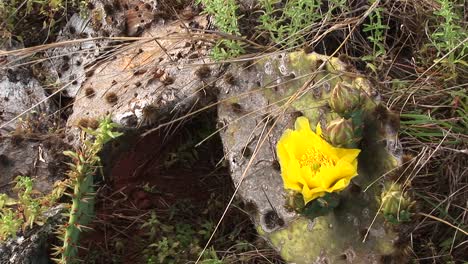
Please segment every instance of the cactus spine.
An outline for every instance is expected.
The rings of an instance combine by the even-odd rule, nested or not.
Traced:
[[[99,126],[96,130],[92,130],[84,128],[81,136],[82,140],[81,148],[75,152],[71,151],[65,151],[64,155],[71,157],[72,161],[68,175],[69,177],[68,186],[73,189],[73,193],[66,194],[72,198],[72,202],[67,215],[69,217],[68,222],[61,226],[56,233],[63,242],[63,246],[55,246],[53,255],[59,257],[54,259],[58,263],[66,264],[75,262],[77,252],[80,233],[90,221],[94,211],[94,176],[100,164],[100,159],[98,155],[105,143],[121,135],[121,133],[113,132],[113,128],[117,125],[112,123],[110,118],[108,117],[101,121]]]

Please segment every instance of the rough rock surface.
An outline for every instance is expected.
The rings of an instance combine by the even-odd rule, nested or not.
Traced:
[[[50,103],[46,99],[46,95],[44,89],[35,78],[31,77],[31,73],[27,68],[17,67],[7,68],[2,67],[0,70],[0,113],[0,135],[4,136],[15,130],[18,120],[16,117],[35,105],[38,105],[33,110],[37,113],[45,113],[50,114],[53,108]]]
[[[288,128],[292,128],[297,116],[305,115],[311,122],[311,127],[320,122],[323,128],[328,121],[334,118],[327,103],[330,92],[337,82],[347,82],[366,93],[370,103],[377,104],[379,99],[370,82],[358,74],[341,60],[313,53],[308,55],[302,52],[289,53],[280,53],[250,63],[237,65],[229,69],[227,77],[217,83],[220,88],[220,104],[218,110],[221,132],[226,158],[229,162],[232,177],[236,186],[240,184],[239,195],[254,209],[251,213],[258,227],[259,232],[269,239],[287,261],[295,263],[379,263],[381,256],[395,253],[391,242],[397,236],[385,228],[383,218],[379,215],[371,225],[379,207],[376,198],[382,190],[378,184],[374,184],[365,193],[361,191],[398,163],[398,157],[388,153],[399,154],[398,144],[394,143],[395,129],[370,118],[365,128],[359,164],[359,176],[355,178],[353,186],[342,192],[340,206],[326,216],[317,216],[312,220],[298,215],[285,209],[285,193],[276,154],[276,145],[282,133]],[[365,244],[361,241],[369,228]],[[310,78],[314,80],[307,86],[303,86]],[[389,148],[385,148],[384,142],[388,142]],[[296,93],[304,87],[303,92]]]
[[[56,42],[66,42],[67,44],[63,46],[52,50],[49,55],[51,59],[44,65],[51,70],[48,74],[52,75],[63,87],[63,96],[74,98],[97,60],[101,60],[105,58],[107,54],[116,48],[121,43],[110,38],[117,38],[125,35],[131,37],[135,37],[142,33],[144,28],[151,25],[153,23],[157,5],[155,1],[122,1],[95,0],[93,1],[88,1],[88,15],[78,14],[74,14],[60,33]]]
[[[31,73],[27,68],[15,67],[0,71],[0,171],[0,191],[9,191],[11,183],[17,175],[25,175],[35,178],[37,184],[36,188],[41,191],[49,191],[53,183],[59,176],[62,159],[58,157],[64,146],[61,139],[49,131],[54,125],[51,117],[55,108],[47,97],[43,88],[35,78],[31,77]]]
[[[74,44],[68,45],[64,47],[57,48],[51,51],[50,57],[52,58],[49,62],[44,64],[51,70],[47,73],[59,82],[63,87],[62,95],[67,97],[74,98],[86,77],[86,71],[94,62],[104,48],[110,42],[105,40],[91,40],[87,41],[79,40]],[[84,39],[96,37],[98,36],[96,31],[94,31],[90,24],[90,19],[85,19],[76,14],[74,14],[63,30],[57,40],[57,42],[72,41],[78,39]]]
[[[197,38],[196,34],[192,34],[192,39],[187,39],[187,34],[181,37],[181,33],[188,24],[178,21],[166,24],[162,23],[155,26],[143,34],[144,40],[135,42],[121,48],[115,55],[96,65],[75,98],[73,112],[68,121],[68,126],[77,126],[82,118],[100,118],[111,113],[113,121],[130,128],[159,124],[165,118],[184,114],[196,107],[206,98],[216,93],[211,85],[222,70],[221,65],[213,66],[205,65],[206,60],[200,59],[207,56],[207,50]],[[197,17],[194,23],[202,27],[208,22],[205,17]],[[202,67],[206,72],[205,76],[199,70]]]
[[[12,182],[18,175],[28,176],[34,179],[35,189],[46,194],[52,190],[54,182],[65,177],[66,166],[63,164],[68,160],[62,155],[62,151],[69,149],[68,145],[64,143],[62,139],[54,135],[46,136],[39,136],[31,135],[22,138],[18,137],[4,139],[0,144],[0,192],[11,193]]]

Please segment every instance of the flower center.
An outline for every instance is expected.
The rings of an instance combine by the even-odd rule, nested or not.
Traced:
[[[312,171],[317,172],[320,168],[322,166],[327,166],[327,167],[335,165],[335,161],[329,157],[324,155],[323,153],[314,148],[308,148],[305,154],[303,154],[299,161],[301,168],[305,166],[311,167]]]

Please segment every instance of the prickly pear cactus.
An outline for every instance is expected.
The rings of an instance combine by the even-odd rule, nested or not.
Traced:
[[[400,164],[400,148],[396,137],[397,127],[380,104],[378,95],[371,82],[340,59],[312,53],[295,52],[277,54],[248,63],[235,65],[218,84],[220,88],[219,124],[227,160],[230,164],[231,174],[236,186],[240,185],[238,193],[248,206],[260,233],[277,249],[286,261],[294,263],[376,263],[397,253],[393,243],[397,236],[387,225],[380,209],[385,174]],[[279,139],[286,129],[291,129],[298,116],[305,116],[313,129],[319,123],[325,139],[336,147],[359,148],[358,173],[344,190],[320,198],[305,205],[301,198],[285,189],[276,150]]]

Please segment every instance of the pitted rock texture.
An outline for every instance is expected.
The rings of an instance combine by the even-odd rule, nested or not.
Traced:
[[[400,157],[388,154],[398,153],[401,149],[397,143],[386,146],[382,143],[395,138],[395,128],[372,117],[374,109],[379,103],[379,96],[370,81],[339,59],[314,53],[294,52],[292,53],[280,53],[247,63],[233,65],[217,84],[220,88],[218,112],[220,133],[223,141],[226,158],[230,165],[231,175],[236,186],[240,184],[239,196],[257,210],[250,212],[260,233],[269,239],[285,260],[294,263],[379,263],[382,256],[391,255],[396,251],[391,242],[397,237],[392,231],[385,228],[383,219],[380,215],[371,223],[378,210],[377,197],[381,190],[379,184],[372,185],[367,192],[362,192],[369,184],[397,165]],[[340,206],[325,216],[317,216],[312,220],[285,210],[285,193],[276,154],[276,145],[283,132],[288,128],[292,128],[297,117],[304,115],[309,119],[313,128],[319,123],[324,128],[328,122],[338,116],[330,110],[328,99],[333,88],[339,82],[347,83],[365,95],[363,106],[368,112],[364,129],[364,138],[361,143],[362,153],[359,158],[359,175],[353,181],[353,185],[340,193],[341,199]],[[370,227],[365,243],[362,242],[364,233]]]
[[[25,68],[17,67],[7,68],[2,67],[0,70],[0,135],[4,136],[15,130],[19,119],[15,117],[36,106],[33,110],[36,113],[43,113],[50,114],[54,109],[51,103],[47,99],[44,89],[36,79],[31,76],[31,72]],[[14,60],[14,58],[9,59]]]
[[[125,127],[133,128],[157,124],[166,118],[184,114],[200,105],[207,98],[212,98],[217,93],[212,84],[222,71],[223,66],[206,64],[207,48],[199,38],[196,33],[192,33],[190,38],[184,33],[187,26],[186,22],[176,21],[166,24],[159,24],[142,34],[143,40],[131,43],[122,47],[111,56],[90,68],[90,73],[80,89],[75,99],[73,112],[68,121],[68,126],[77,126],[81,118],[99,118],[111,114],[113,121],[118,123]],[[193,20],[201,27],[208,23],[206,17],[198,17]],[[201,68],[205,69],[206,74],[199,73]]]
[[[158,15],[163,7],[155,1],[145,0],[91,0],[87,2],[88,11],[86,15],[82,14],[74,14],[60,33],[57,39],[56,43],[65,43],[67,44],[52,50],[49,55],[50,59],[44,63],[44,67],[50,68],[50,75],[57,79],[59,83],[63,86],[63,91],[62,96],[74,98],[85,80],[91,74],[94,63],[99,60],[105,60],[109,54],[123,43],[129,40],[124,37],[137,37],[141,35],[145,29],[150,28],[154,24],[165,22],[164,18]]]
[[[50,53],[51,60],[44,63],[44,66],[50,69],[49,75],[54,78],[63,86],[62,95],[67,97],[74,98],[82,84],[86,78],[88,68],[90,67],[108,45],[110,41],[105,39],[92,39],[98,37],[98,32],[93,29],[90,19],[83,18],[78,14],[74,14],[61,32],[56,42],[72,42],[65,46],[54,49]],[[119,32],[120,30],[114,30]]]
[[[44,63],[45,67],[50,69],[49,75],[54,78],[63,86],[62,96],[73,98],[77,95],[84,82],[94,71],[96,61],[108,62],[114,59],[110,57],[114,51],[129,41],[133,41],[132,37],[139,37],[151,28],[151,33],[155,33],[154,28],[165,29],[156,25],[164,25],[169,22],[170,16],[167,11],[168,6],[164,1],[142,0],[91,0],[86,2],[88,10],[82,14],[74,14],[60,33],[56,42],[62,43],[61,47],[54,49],[49,55],[51,59]],[[170,8],[174,7],[178,9],[186,5],[185,1],[179,1],[175,3],[171,3]],[[146,32],[146,37],[153,37]],[[175,10],[170,9],[170,14]]]

